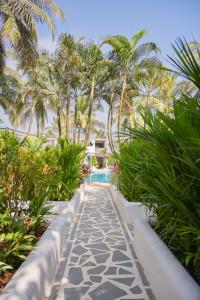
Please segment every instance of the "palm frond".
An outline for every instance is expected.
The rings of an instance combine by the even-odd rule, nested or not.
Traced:
[[[198,48],[196,50],[196,54],[193,53],[193,50],[185,39],[183,39],[179,38],[176,42],[174,46],[173,44],[172,46],[177,56],[177,58],[173,58],[169,56],[169,61],[170,61],[172,65],[176,70],[169,70],[174,72],[178,75],[194,83],[195,87],[196,85],[199,90],[200,88],[200,52]]]

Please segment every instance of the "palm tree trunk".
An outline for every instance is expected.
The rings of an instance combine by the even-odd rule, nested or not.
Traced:
[[[124,76],[123,83],[122,82],[122,87],[120,99],[120,103],[118,117],[117,123],[118,137],[118,143],[120,147],[120,128],[121,118],[122,108],[124,95],[126,87],[126,76]]]
[[[29,126],[28,127],[27,136],[30,135],[31,130],[32,128],[33,120],[34,110],[34,106],[32,106],[30,115]]]
[[[74,111],[74,115],[73,130],[73,142],[76,143],[76,136],[77,120],[78,113],[77,106],[78,105],[77,96],[75,100]],[[80,140],[80,131],[79,133],[80,129],[78,132],[79,138]]]
[[[61,121],[61,111],[59,106],[57,109],[57,120],[58,128],[59,138],[62,134],[62,130]]]
[[[40,131],[40,123],[38,119],[37,121],[37,137],[39,137]]]
[[[88,113],[87,124],[85,138],[85,145],[87,146],[89,139],[90,135],[91,119],[93,107],[94,96],[94,92],[95,84],[94,77],[92,80],[91,89],[89,101],[89,106]]]
[[[66,102],[66,116],[65,123],[65,127],[66,133],[65,131],[66,137],[67,138],[69,138],[69,114],[70,102],[69,97]]]
[[[79,126],[78,133],[78,141],[76,142],[80,143],[80,132],[81,128]]]
[[[112,140],[112,124],[111,120],[112,116],[112,106],[115,92],[114,94],[114,84],[112,90],[112,91],[110,99],[110,104],[108,113],[107,122],[107,135],[110,148],[113,153],[114,150]]]

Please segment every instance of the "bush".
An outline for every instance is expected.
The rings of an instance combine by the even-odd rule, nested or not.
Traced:
[[[44,222],[44,215],[48,213],[50,207],[45,204],[49,200],[69,200],[79,185],[83,177],[82,168],[82,163],[85,153],[83,146],[71,144],[66,140],[60,139],[57,146],[45,146],[45,139],[27,138],[20,143],[14,134],[7,131],[1,131],[0,134],[0,274],[5,272],[10,269],[19,265],[36,243],[38,233],[42,229]]]
[[[72,196],[77,188],[79,186],[84,175],[82,171],[82,166],[83,160],[85,156],[85,147],[79,144],[71,144],[68,140],[60,138],[58,141],[58,145],[55,151],[55,154],[57,158],[57,162],[58,174],[55,191],[54,200],[69,200]]]
[[[133,141],[122,147],[120,155],[118,156],[119,172],[118,183],[121,190],[130,200],[134,199],[139,200],[152,209],[158,218],[156,229],[169,247],[189,270],[193,275],[199,272],[200,268],[200,208],[199,204],[200,184],[200,99],[198,95],[194,97],[184,96],[178,101],[174,102],[174,111],[173,116],[168,116],[163,113],[159,112],[154,116],[150,113],[144,118],[148,129],[129,130]]]

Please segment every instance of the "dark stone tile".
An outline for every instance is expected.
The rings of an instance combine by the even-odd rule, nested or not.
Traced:
[[[106,254],[108,253],[94,256],[95,259],[98,264],[100,264],[105,263],[108,259],[110,255],[110,253]]]
[[[75,245],[77,245],[81,243],[79,240],[76,240],[75,243]]]
[[[110,282],[106,282],[104,283],[96,288],[96,289],[89,293],[90,297],[94,300],[112,300],[117,299],[121,297],[126,295],[127,293],[123,290],[117,287],[111,283]]]
[[[127,248],[125,243],[122,244],[114,245],[113,244],[112,248],[124,251],[127,251]]]
[[[83,258],[83,256],[80,260],[80,265],[82,265],[85,261],[86,263],[87,258]]]
[[[114,237],[112,236],[116,237],[114,236],[118,237],[116,236],[121,237],[123,237],[123,234],[121,232],[117,230],[118,231],[115,231],[109,232],[109,236]]]
[[[111,229],[112,228],[101,228],[101,229],[104,233],[108,233]]]
[[[104,238],[104,236],[100,230],[99,232],[95,232],[95,233],[91,235],[96,238],[97,237],[102,238],[100,237]]]
[[[126,262],[118,264],[120,266],[133,267],[133,266],[132,262]]]
[[[126,278],[110,278],[111,280],[119,282],[128,286],[131,286],[133,282],[135,279],[134,277],[128,277]]]
[[[106,275],[116,275],[117,273],[117,267],[109,267],[108,270],[103,274]]]
[[[75,256],[72,256],[71,258],[71,262],[76,263],[77,263],[77,262],[79,258]]]
[[[93,228],[93,225],[89,224],[82,223],[81,225],[81,222],[78,228],[80,229],[84,229]]]
[[[100,266],[98,266],[87,271],[89,275],[90,274],[101,274],[106,268],[106,266],[102,265]]]
[[[69,282],[73,284],[78,285],[83,281],[83,275],[82,271],[80,267],[71,267],[68,274],[68,278]]]
[[[90,276],[90,280],[94,283],[100,283],[102,281],[102,277],[100,276],[96,276],[92,275],[94,276]]]
[[[90,286],[94,284],[90,281],[86,281],[82,283],[85,285],[86,285]]]
[[[108,252],[104,250],[94,249],[90,249],[91,253],[94,255],[104,254]]]
[[[105,242],[109,243],[113,243],[116,242],[116,239],[108,237],[105,239]]]
[[[137,285],[136,286],[130,289],[130,291],[134,294],[141,294],[142,292],[141,288]]]
[[[93,239],[92,237],[91,242],[98,243],[99,243],[103,242],[103,238],[98,239],[94,238]]]
[[[113,257],[112,258],[113,262],[118,262],[130,260],[130,258],[119,250],[115,250],[113,253]]]
[[[88,255],[85,254],[81,256],[83,257],[81,258],[89,258],[91,255],[86,254]]]
[[[88,266],[86,267],[91,266],[96,266],[96,264],[90,261],[88,262],[86,262],[86,263],[81,266],[83,267],[85,267]]]
[[[90,248],[103,250],[107,251],[111,251],[110,250],[106,244],[107,243],[90,243],[92,244],[88,244],[87,247]]]
[[[89,239],[89,237],[80,237],[78,238],[79,240],[80,241],[84,243],[88,243]]]
[[[78,255],[81,255],[87,252],[88,250],[81,246],[82,245],[77,245],[79,246],[74,247],[72,252]]]
[[[133,274],[131,272],[123,268],[120,268],[119,271],[119,275],[128,274]]]
[[[76,287],[78,288],[65,288],[64,291],[64,299],[67,300],[80,300],[82,296],[84,296],[88,290],[90,288],[88,287],[78,287],[80,288]]]

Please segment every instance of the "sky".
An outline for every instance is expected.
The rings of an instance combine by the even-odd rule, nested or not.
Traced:
[[[61,32],[66,32],[74,35],[78,37],[84,36],[89,39],[99,42],[106,36],[120,34],[127,36],[129,38],[144,27],[149,33],[143,41],[154,41],[161,50],[162,58],[166,60],[167,54],[173,55],[171,44],[179,37],[185,37],[189,40],[195,39],[200,41],[200,34],[199,30],[200,24],[200,0],[122,0],[55,0],[58,5],[62,8],[65,16],[63,21],[57,21],[57,37]],[[44,48],[52,49],[56,46],[52,41],[51,36],[46,26],[39,26],[40,38],[40,45]]]
[[[189,41],[193,39],[200,41],[200,0],[111,0],[55,0],[57,4],[61,7],[64,13],[64,20],[56,20],[56,38],[63,32],[70,33],[77,37],[85,37],[96,42],[100,42],[105,37],[109,35],[124,35],[130,38],[138,31],[144,28],[148,31],[148,35],[143,40],[143,42],[151,41],[156,43],[161,51],[161,59],[167,64],[167,55],[173,56],[173,51],[171,45],[178,37],[184,37]],[[39,43],[41,48],[46,49],[52,52],[56,46],[56,39],[52,41],[51,33],[45,25],[38,25],[39,37]],[[105,121],[107,109],[105,105],[105,113],[98,113],[98,118]],[[4,120],[7,120],[2,110],[0,108],[0,117],[2,116]]]

